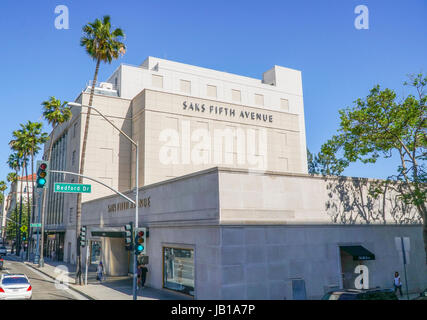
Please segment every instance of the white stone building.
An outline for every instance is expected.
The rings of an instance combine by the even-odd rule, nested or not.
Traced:
[[[383,206],[363,193],[367,182],[359,179],[326,179],[308,176],[301,72],[277,66],[265,72],[260,80],[150,57],[139,66],[121,65],[107,81],[96,88],[93,105],[139,144],[139,227],[148,227],[147,253],[149,257],[148,286],[181,292],[197,299],[273,299],[320,298],[328,289],[354,286],[354,266],[365,263],[369,268],[371,286],[389,287],[395,271],[401,268],[393,238],[400,236],[409,237],[411,242],[410,288],[415,291],[427,285],[427,277],[419,216],[409,208],[399,211],[389,194]],[[103,186],[92,183],[92,193],[83,195],[82,222],[89,230],[90,263],[103,261],[109,275],[123,275],[132,270],[131,254],[125,250],[123,226],[134,219],[135,209],[124,199]],[[135,152],[130,143],[102,118],[92,111],[86,154],[85,175],[98,179],[132,198],[135,181]],[[52,185],[49,189],[46,222],[48,255],[54,249],[61,260],[74,263],[76,250],[75,217],[76,195],[52,192]],[[78,172],[86,110],[74,107],[72,120],[57,128],[51,135],[54,145],[51,169]],[[76,177],[53,174],[50,181],[77,182]],[[76,102],[88,104],[89,86],[77,97]],[[406,216],[406,225],[402,225],[401,216]]]

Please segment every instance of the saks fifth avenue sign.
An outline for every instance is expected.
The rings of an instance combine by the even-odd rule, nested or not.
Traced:
[[[236,109],[227,107],[217,106],[212,105],[208,106],[204,104],[195,103],[184,101],[183,104],[183,110],[186,110],[198,112],[211,114],[220,115],[231,117],[239,117],[239,118],[252,120],[273,123],[273,116],[265,113],[245,111],[241,111],[236,113]]]
[[[127,202],[120,202],[114,204],[108,205],[108,211],[109,213],[112,212],[122,211],[130,209],[135,208],[135,205],[133,203]],[[150,197],[146,197],[146,198],[139,199],[138,207],[140,208],[142,207],[147,208],[145,207],[150,207]]]

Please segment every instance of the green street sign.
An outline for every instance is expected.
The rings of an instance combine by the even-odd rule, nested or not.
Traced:
[[[54,186],[54,192],[69,193],[91,193],[91,185],[82,184],[68,183],[55,183]]]
[[[33,223],[29,225],[32,227],[41,227],[41,223]]]

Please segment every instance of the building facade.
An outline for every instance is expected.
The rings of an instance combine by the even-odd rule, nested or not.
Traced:
[[[427,272],[419,214],[412,208],[402,209],[394,194],[386,193],[376,200],[367,194],[371,180],[351,178],[344,179],[286,173],[249,171],[245,169],[213,168],[145,186],[140,189],[139,217],[140,225],[148,228],[147,248],[149,274],[147,280],[148,285],[159,289],[172,290],[200,299],[319,299],[327,291],[340,288],[355,288],[355,268],[360,264],[368,267],[369,287],[390,288],[395,270],[404,275],[402,259],[395,244],[396,238],[403,237],[409,238],[410,246],[407,269],[409,291],[420,292],[427,284]],[[103,260],[107,274],[126,275],[131,267],[131,254],[126,250],[123,235],[124,225],[134,220],[135,209],[119,196],[111,196],[86,202],[83,211],[90,214],[82,215],[82,224],[89,227],[89,249],[94,243],[99,252],[94,262]]]
[[[140,227],[148,228],[147,254],[149,258],[148,284],[153,287],[176,291],[197,299],[279,299],[318,298],[328,289],[354,286],[354,267],[362,263],[369,267],[371,285],[388,287],[394,271],[399,269],[399,257],[394,245],[395,238],[401,236],[410,237],[412,264],[409,268],[411,291],[427,284],[425,264],[421,264],[423,256],[420,220],[412,208],[402,208],[390,202],[393,197],[389,194],[384,206],[368,198],[366,181],[358,179],[325,179],[308,175],[307,168],[302,80],[300,71],[277,66],[265,72],[260,80],[156,58],[149,57],[139,66],[120,65],[107,81],[95,88],[93,105],[139,145],[139,165],[136,169],[135,150],[127,139],[96,113],[92,111],[86,152],[85,175],[95,178],[134,199],[135,173],[138,169],[140,197],[138,201]],[[125,250],[123,226],[134,220],[135,210],[130,203],[103,186],[84,179],[83,183],[92,183],[92,193],[83,194],[82,223],[89,229],[88,263],[96,264],[102,260],[109,275],[125,275],[133,270],[131,254]],[[73,264],[76,260],[76,194],[53,193],[53,182],[77,182],[76,176],[57,174],[51,176],[48,194],[46,225],[49,252],[53,250],[60,259]],[[79,172],[82,139],[87,109],[72,107],[72,120],[57,127],[51,134],[52,148],[51,169]],[[90,85],[80,93],[75,102],[88,105]]]
[[[28,198],[32,199],[33,195],[33,183],[36,178],[36,174],[24,176],[18,176],[18,181],[11,183],[10,191],[4,200],[2,210],[2,216],[1,220],[2,226],[2,237],[5,237],[6,228],[8,221],[7,219],[11,217],[12,211],[16,209],[16,205],[20,206],[20,201],[26,204],[28,202]]]

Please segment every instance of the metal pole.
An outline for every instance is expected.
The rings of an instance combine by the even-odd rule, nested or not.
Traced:
[[[407,296],[407,300],[409,300],[408,285],[406,269],[406,263],[407,265],[405,249],[404,244],[403,237],[401,237],[402,250],[403,258],[404,267],[405,279],[405,283]]]
[[[124,136],[135,146],[136,158],[135,172],[136,170],[135,179],[135,183],[136,187],[135,194],[136,198],[135,199],[135,226],[134,231],[138,226],[138,203],[139,205],[138,192],[139,183],[138,176],[138,170],[139,166],[138,157],[138,143],[133,140],[124,132],[120,129],[112,122],[106,117],[98,110],[95,107],[71,102],[67,104],[72,107],[74,106],[81,107],[85,107],[90,108],[94,110]],[[134,252],[134,256],[133,261],[134,261],[133,284],[133,300],[136,300],[137,296],[136,288],[137,286],[136,260],[136,255]],[[110,189],[126,198],[131,202],[134,202],[122,194],[110,188]],[[135,238],[135,234],[133,234],[133,242]]]
[[[86,263],[85,270],[85,285],[87,285],[88,270],[88,266],[89,252],[89,242],[87,239],[86,252],[86,258],[85,265]]]
[[[136,187],[135,194],[135,226],[134,230],[138,230],[137,229],[139,225],[138,217],[139,197],[138,191],[139,183],[138,171],[139,165],[138,144],[138,142],[136,142],[135,147],[136,156],[135,171],[135,189]],[[134,249],[133,258],[133,300],[137,300],[137,268],[136,263],[137,265],[137,259],[135,250]],[[133,241],[135,241],[135,235],[133,235]]]
[[[41,227],[37,227],[39,228],[37,234],[37,247],[34,262],[34,264],[38,264],[39,263],[40,255],[39,241],[41,229]],[[38,216],[37,223],[40,224],[41,222],[41,202],[42,192],[39,191],[38,202]]]
[[[42,204],[43,205],[41,213],[41,241],[40,254],[39,267],[44,267],[44,224],[45,216],[46,204],[47,198],[46,200],[47,194],[47,189],[45,188],[44,187],[42,192],[43,196]]]
[[[72,172],[56,170],[48,170],[49,172],[56,173],[60,173],[73,175],[82,177],[96,182],[106,187],[112,191],[118,194],[123,197],[127,200],[132,203],[134,203],[134,201],[117,190],[94,178]]]

